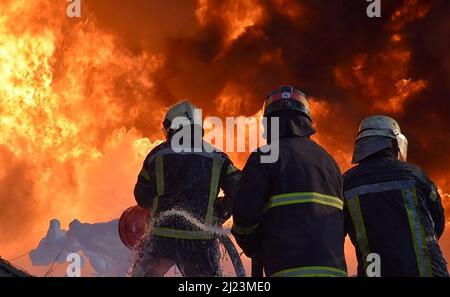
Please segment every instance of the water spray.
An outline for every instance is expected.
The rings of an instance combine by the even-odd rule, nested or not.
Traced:
[[[219,237],[226,236],[230,236],[230,230],[218,226],[208,225],[205,224],[199,220],[195,216],[184,210],[171,209],[173,210],[166,211],[159,214],[156,223],[161,223],[166,219],[172,217],[181,217],[194,226],[198,228],[203,231],[210,233]]]
[[[173,209],[160,213],[155,223],[159,223],[170,217],[181,217],[194,226],[202,230],[212,234],[216,236],[221,242],[229,255],[237,277],[245,277],[246,273],[241,259],[239,254],[229,236],[230,234],[230,229],[217,226],[207,225],[202,222],[190,213],[184,210]]]

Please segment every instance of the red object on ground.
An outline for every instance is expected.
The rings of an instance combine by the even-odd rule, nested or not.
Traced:
[[[149,227],[151,215],[150,211],[145,209],[138,206],[133,206],[124,211],[124,212],[120,218],[118,226],[119,231],[119,235],[121,239],[125,246],[131,249],[135,248],[137,246]]]

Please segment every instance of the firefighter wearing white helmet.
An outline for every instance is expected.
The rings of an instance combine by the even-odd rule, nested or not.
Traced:
[[[359,164],[344,174],[344,186],[346,231],[355,247],[358,263],[358,276],[368,276],[368,255],[375,253],[379,255],[381,260],[380,271],[371,271],[370,275],[391,277],[420,276],[448,276],[447,265],[440,248],[438,240],[444,232],[445,218],[440,196],[435,185],[420,167],[406,162],[407,150],[407,139],[401,132],[399,124],[393,119],[386,116],[376,115],[364,119],[360,126],[352,161]]]
[[[194,125],[201,129],[202,122],[201,115],[198,108],[188,101],[184,100],[170,107],[164,117],[163,122],[163,131],[166,138],[170,138],[174,133],[180,130],[183,126],[190,125]]]
[[[408,139],[401,132],[399,124],[393,119],[387,116],[380,115],[370,116],[363,120],[360,126],[352,161],[354,165],[363,159],[380,151],[387,148],[392,145],[391,140],[395,138],[398,151],[397,156],[399,160],[406,161],[407,159]]]
[[[237,183],[240,177],[240,172],[233,164],[227,155],[216,150],[204,150],[205,146],[212,146],[202,139],[201,113],[189,101],[183,101],[169,108],[163,120],[163,130],[167,140],[153,149],[146,158],[136,184],[134,192],[135,198],[139,206],[150,211],[152,228],[150,234],[141,241],[138,248],[138,254],[132,269],[134,276],[164,276],[173,265],[177,265],[183,275],[192,277],[203,276],[220,276],[221,272],[219,260],[220,255],[215,234],[201,229],[195,224],[185,218],[193,218],[208,229],[212,229],[224,223],[231,215],[231,205]],[[194,133],[200,133],[200,148],[195,141],[191,143],[182,143],[183,146],[189,146],[190,150],[181,153],[176,151],[171,142],[176,133],[186,127],[190,127]],[[219,191],[223,189],[224,197],[218,197]]]

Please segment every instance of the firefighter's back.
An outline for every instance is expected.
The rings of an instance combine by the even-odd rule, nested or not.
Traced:
[[[433,221],[427,201],[433,193],[432,184],[418,166],[385,156],[376,156],[363,161],[344,175],[344,190],[348,219],[347,230],[357,249],[358,267],[358,275],[365,275],[367,254],[374,253],[380,254],[381,266],[381,276],[418,276],[447,275],[447,270],[438,243]]]
[[[263,251],[266,261],[265,266],[276,275],[283,275],[291,273],[301,275],[345,275],[346,268],[343,247],[344,232],[342,190],[342,177],[338,166],[331,156],[320,146],[308,138],[304,137],[290,137],[280,139],[279,146],[280,152],[278,162],[268,165],[271,176],[271,197],[268,202],[262,228],[264,236],[263,243]]]
[[[193,218],[202,223],[209,225],[214,224],[214,205],[219,189],[219,181],[222,167],[225,161],[223,154],[216,152],[208,152],[204,150],[200,152],[177,152],[170,147],[170,143],[164,143],[152,151],[145,162],[148,164],[151,186],[155,188],[155,194],[152,207],[154,217],[161,217],[161,214],[171,210],[186,215],[174,215],[163,217],[156,222],[156,233],[169,232],[168,229],[177,230],[194,230],[201,231],[193,222],[186,219],[186,216]],[[198,237],[204,235],[205,239],[213,239],[212,234],[205,234],[202,232],[197,232]],[[180,237],[190,239],[187,231],[185,235]],[[167,237],[179,237],[168,234]],[[192,232],[192,236],[196,235]],[[182,232],[177,232],[181,235]]]

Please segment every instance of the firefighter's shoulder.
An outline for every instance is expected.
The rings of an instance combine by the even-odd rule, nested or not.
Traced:
[[[355,175],[356,173],[357,175],[360,167],[360,165],[358,164],[354,166],[347,170],[343,175],[344,181],[349,179]]]
[[[169,145],[165,142],[162,143],[156,146],[152,149],[150,151],[147,155],[144,162],[146,163],[152,161],[157,154],[168,147]]]
[[[428,176],[424,169],[422,169],[419,165],[412,163],[407,162],[403,162],[404,164],[417,180],[421,182],[424,185],[428,187],[431,186],[431,187],[435,187],[434,183]]]
[[[426,176],[426,174],[424,170],[418,165],[413,163],[407,162],[402,162],[404,166],[410,170],[415,174],[419,176]]]
[[[213,157],[228,161],[230,161],[230,159],[228,155],[224,152],[218,148],[209,143],[205,141],[203,141],[203,151],[212,155]]]

